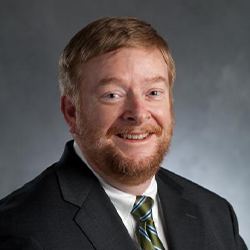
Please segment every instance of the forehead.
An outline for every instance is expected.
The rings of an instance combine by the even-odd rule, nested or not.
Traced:
[[[126,47],[118,50],[101,55],[93,58],[83,65],[83,85],[87,85],[92,84],[97,85],[107,78],[115,78],[120,79],[124,81],[139,81],[144,78],[148,79],[160,77],[165,78],[168,82],[168,67],[161,53],[158,49],[154,48],[128,47]]]

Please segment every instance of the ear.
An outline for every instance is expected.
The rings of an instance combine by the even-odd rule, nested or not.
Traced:
[[[76,132],[76,109],[73,103],[69,99],[69,98],[64,95],[61,98],[61,110],[64,116],[65,120],[69,127],[69,132],[73,134],[77,133]]]

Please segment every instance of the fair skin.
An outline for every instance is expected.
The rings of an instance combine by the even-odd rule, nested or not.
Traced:
[[[135,164],[135,168],[143,168],[145,164],[153,157],[157,156],[157,149],[160,145],[164,144],[166,140],[170,142],[169,130],[172,128],[173,118],[170,111],[170,92],[168,80],[168,68],[159,50],[134,47],[127,47],[114,52],[95,57],[84,64],[80,98],[81,102],[80,111],[78,111],[74,105],[66,96],[62,96],[61,101],[61,108],[70,131],[73,135],[88,163],[106,182],[122,191],[136,195],[140,195],[146,190],[150,183],[153,176],[146,177],[148,179],[132,178],[127,178],[125,182],[122,177],[118,179],[104,171],[107,167],[102,165],[102,161],[97,164],[95,160],[98,154],[96,147],[109,147],[113,152],[117,153],[119,157]],[[81,126],[87,119],[90,125],[81,133]],[[95,157],[87,150],[95,145]],[[94,138],[97,133],[99,138]],[[80,119],[82,115],[85,119]]]

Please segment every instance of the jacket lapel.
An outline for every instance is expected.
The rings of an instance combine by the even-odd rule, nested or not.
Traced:
[[[74,218],[72,218],[81,229],[83,233],[93,245],[96,250],[128,250],[126,249],[136,250],[136,247],[116,210],[109,198],[101,186],[98,180],[88,168],[76,155],[73,150],[73,146],[68,143],[66,146],[64,153],[56,169],[62,194],[64,200],[78,207],[79,208]]]
[[[116,210],[106,194],[98,182],[93,187],[89,195],[84,202],[82,206],[75,219],[76,222],[87,236],[90,240],[96,249],[101,250],[108,250],[106,249],[115,250],[120,249],[118,250],[136,249],[134,244]]]
[[[168,245],[170,250],[202,250],[206,249],[205,234],[205,230],[202,216],[197,205],[194,204],[185,199],[182,195],[183,191],[184,191],[182,187],[175,182],[167,175],[161,171],[157,175],[158,190],[164,216],[166,228],[166,234]]]

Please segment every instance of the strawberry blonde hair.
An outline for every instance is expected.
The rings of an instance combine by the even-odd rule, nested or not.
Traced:
[[[150,24],[144,21],[135,18],[127,17],[123,18],[119,17],[109,17],[105,18],[102,18],[89,24],[77,33],[68,43],[60,57],[59,66],[59,79],[61,94],[66,96],[75,103],[78,101],[80,89],[80,84],[82,80],[82,69],[87,61],[97,56],[117,50],[123,47],[134,47],[157,48],[162,54],[165,61],[168,66],[170,88],[172,88],[176,73],[174,62],[169,50],[167,42],[164,40]]]

